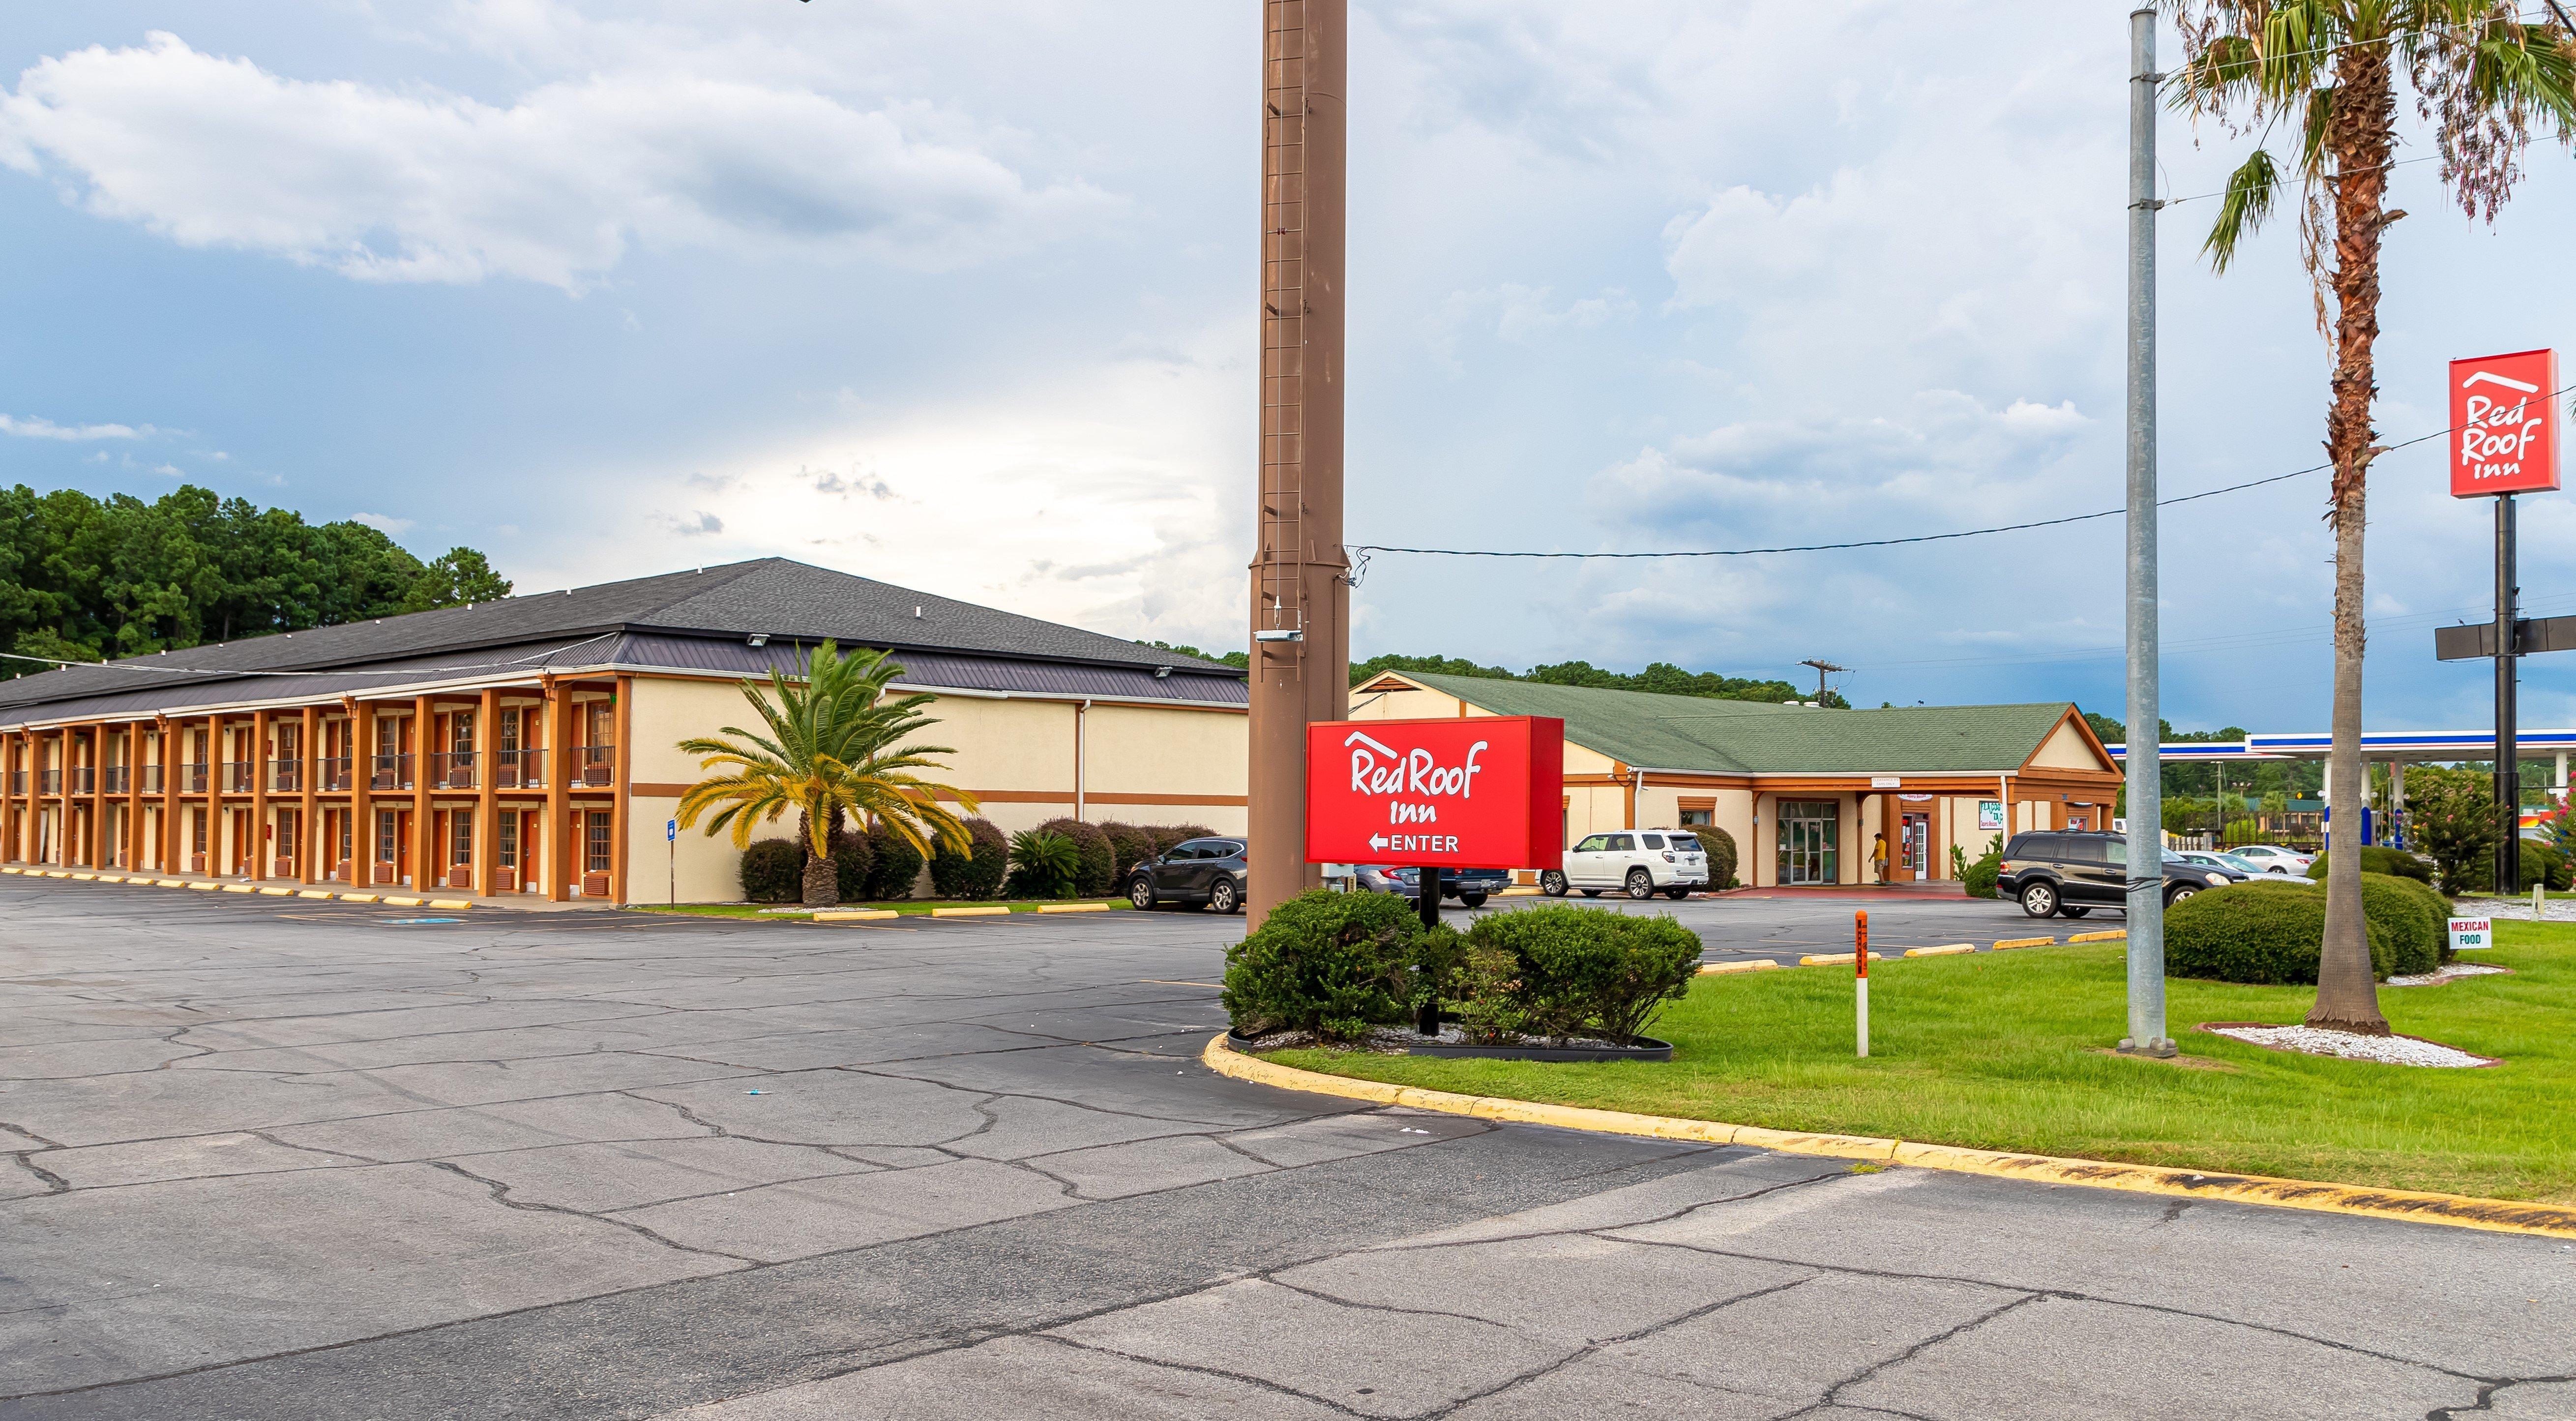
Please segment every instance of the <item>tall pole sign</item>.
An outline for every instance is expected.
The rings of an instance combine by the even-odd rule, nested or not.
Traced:
[[[1247,910],[1255,927],[1277,903],[1321,882],[1315,869],[1303,861],[1307,725],[1340,719],[1348,709],[1348,557],[1343,545],[1344,334],[1347,160],[1347,0],[1264,0],[1258,467],[1255,550],[1250,570],[1250,625]]]
[[[2456,498],[2495,497],[2496,609],[2491,653],[2495,664],[2495,801],[2503,824],[2496,854],[2496,892],[2509,895],[2520,891],[2520,861],[2518,733],[2518,657],[2527,650],[2517,630],[2517,494],[2557,490],[2561,481],[2554,400],[2560,391],[2554,350],[2537,350],[2451,362],[2449,369],[2452,492]]]

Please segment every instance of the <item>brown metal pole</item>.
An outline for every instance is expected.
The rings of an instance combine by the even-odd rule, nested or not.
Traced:
[[[1256,928],[1273,906],[1322,881],[1304,856],[1305,731],[1310,722],[1344,719],[1348,704],[1348,558],[1343,546],[1344,353],[1347,160],[1347,0],[1265,0],[1259,474],[1256,551],[1251,570],[1251,644],[1247,910]]]

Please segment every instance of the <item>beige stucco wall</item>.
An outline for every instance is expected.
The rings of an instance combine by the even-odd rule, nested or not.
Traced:
[[[2102,756],[2096,754],[2082,732],[2071,722],[2061,723],[2033,756],[2030,764],[2035,767],[2103,770],[2113,768]]]

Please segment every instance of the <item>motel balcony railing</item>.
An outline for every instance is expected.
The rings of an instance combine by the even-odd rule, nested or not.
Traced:
[[[132,775],[130,768],[126,766],[108,766],[104,770],[103,792],[110,794],[124,794],[130,792]]]
[[[270,761],[270,791],[274,793],[295,794],[301,792],[304,780],[304,769],[301,761],[294,759]]]
[[[78,795],[89,795],[96,793],[96,774],[95,767],[87,766],[76,766],[71,769],[71,793]]]
[[[377,791],[412,787],[413,756],[405,754],[379,754],[371,757],[371,789]]]
[[[430,757],[430,783],[440,789],[470,789],[478,787],[475,775],[477,755],[471,751],[434,752]]]
[[[8,792],[13,795],[24,795],[28,792],[29,772],[24,770],[11,770],[8,776]]]
[[[43,769],[36,772],[38,784],[37,793],[44,795],[55,795],[61,793],[62,771],[58,769]]]
[[[350,790],[353,786],[354,776],[350,757],[328,757],[315,760],[317,787],[326,792]]]
[[[208,762],[190,762],[175,766],[180,779],[180,793],[203,794],[207,788],[210,768]]]
[[[499,789],[541,788],[545,782],[545,752],[541,747],[496,751],[492,757],[493,785]]]
[[[141,767],[142,782],[141,788],[144,793],[157,794],[163,792],[164,782],[163,767],[157,763]]]
[[[255,790],[255,767],[251,761],[223,761],[223,780],[224,792],[246,794]]]
[[[574,760],[573,781],[576,785],[588,787],[604,787],[614,783],[615,746],[611,744],[577,746],[573,752]]]

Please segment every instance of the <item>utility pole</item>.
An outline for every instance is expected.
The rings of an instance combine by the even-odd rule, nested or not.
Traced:
[[[2128,1034],[2119,1044],[2120,1051],[2172,1057],[2178,1050],[2167,1035],[2164,972],[2160,751],[2157,484],[2156,257],[2155,128],[2160,75],[2156,72],[2156,8],[2144,4],[2131,12],[2132,66],[2130,117],[2129,295],[2126,597],[2128,743],[2125,758],[2128,815],[2126,939]]]
[[[1826,677],[1828,673],[1847,674],[1849,669],[1821,659],[1807,659],[1798,664],[1817,670],[1818,676],[1818,702],[1822,701],[1827,691]]]
[[[1348,558],[1344,546],[1344,377],[1348,0],[1263,0],[1264,38],[1257,542],[1251,566],[1247,912],[1255,928],[1277,904],[1321,882],[1316,868],[1304,861],[1304,802],[1307,725],[1346,718],[1348,702]]]

